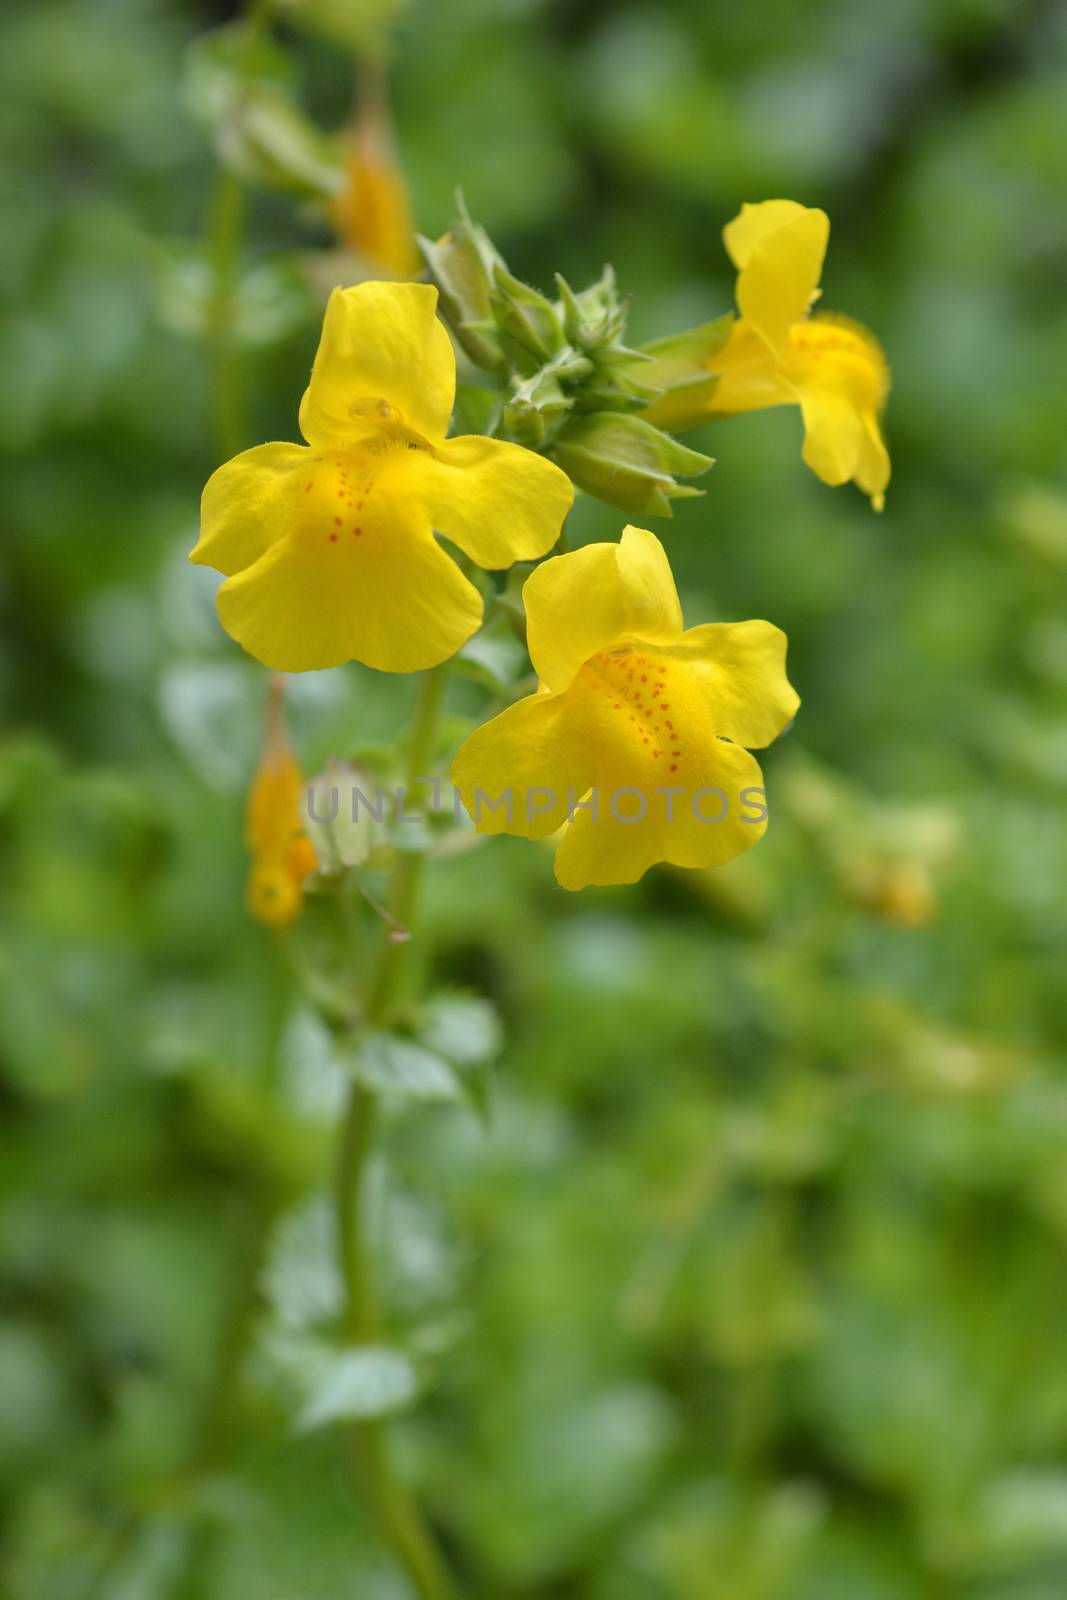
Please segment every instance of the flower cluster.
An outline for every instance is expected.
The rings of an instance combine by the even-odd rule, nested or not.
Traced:
[[[487,236],[463,215],[449,235],[424,249],[436,284],[368,282],[333,292],[299,418],[306,444],[266,443],[217,469],[204,490],[200,539],[190,558],[224,573],[217,604],[224,628],[251,654],[276,671],[302,671],[356,661],[385,672],[415,672],[449,660],[480,627],[488,582],[472,582],[472,567],[496,571],[546,556],[558,540],[577,485],[616,505],[669,515],[677,472],[699,472],[712,463],[669,436],[700,421],[789,402],[802,409],[805,462],[829,484],[854,480],[880,510],[890,470],[879,422],[888,388],[887,366],[875,339],[847,319],[813,314],[829,231],[825,213],[786,200],[744,207],[724,233],[737,273],[737,313],[634,351],[620,342],[626,313],[610,274],[578,296],[561,279],[556,302],[513,279]],[[628,525],[618,542],[595,543],[539,564],[522,587],[527,642],[538,688],[476,730],[456,754],[452,777],[478,832],[557,838],[556,877],[565,888],[633,882],[655,863],[710,868],[757,842],[768,818],[760,769],[750,752],[775,740],[800,703],[785,674],[785,636],[768,622],[708,623],[686,630],[666,553],[654,534]],[[303,879],[316,863],[298,816],[299,776],[276,711],[250,811],[253,910],[280,925],[299,910]],[[467,357],[495,374],[502,397],[487,434],[448,435],[457,387],[454,348],[437,310],[441,308]]]

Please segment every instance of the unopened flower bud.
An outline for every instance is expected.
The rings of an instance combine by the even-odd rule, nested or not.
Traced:
[[[555,457],[578,486],[629,513],[671,515],[670,500],[702,493],[695,488],[676,484],[674,474],[698,475],[713,465],[712,459],[682,445],[637,416],[619,412],[600,412],[571,417],[559,434],[554,450]]]

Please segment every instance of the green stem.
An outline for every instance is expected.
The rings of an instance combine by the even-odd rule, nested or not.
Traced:
[[[345,1292],[344,1330],[353,1342],[371,1341],[380,1334],[381,1320],[365,1226],[365,1170],[378,1118],[376,1093],[357,1080],[353,1085],[341,1132],[335,1191],[340,1262]],[[452,1600],[454,1589],[435,1542],[414,1501],[392,1475],[385,1424],[376,1419],[350,1424],[345,1431],[358,1484],[381,1530],[422,1600]],[[422,674],[405,771],[406,793],[413,797],[416,779],[425,774],[432,761],[447,678],[446,667]],[[394,1004],[406,946],[385,929],[364,1012],[364,1025],[378,1025],[388,1020]],[[415,909],[424,853],[406,851],[398,857],[391,884],[390,909],[397,921],[410,930]]]
[[[217,178],[209,226],[209,251],[213,277],[209,338],[212,357],[214,443],[222,459],[229,459],[247,445],[246,393],[242,366],[233,335],[241,250],[247,215],[247,194],[241,181],[231,172],[222,169]]]
[[[208,253],[212,274],[212,295],[209,310],[208,340],[212,358],[212,399],[214,443],[222,460],[228,459],[246,447],[249,441],[247,397],[244,368],[234,336],[241,257],[248,217],[248,194],[245,184],[234,172],[220,166],[213,194],[207,230]],[[241,76],[247,82],[256,48],[269,34],[269,0],[248,0],[242,11],[246,44]]]

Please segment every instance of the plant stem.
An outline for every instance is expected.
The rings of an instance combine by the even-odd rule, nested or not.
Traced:
[[[240,258],[247,212],[247,195],[241,180],[223,168],[217,178],[209,225],[209,251],[213,277],[209,335],[212,358],[214,440],[221,459],[229,459],[247,445],[246,394],[241,360],[235,345],[233,329]]]
[[[365,1169],[378,1118],[378,1102],[375,1092],[357,1080],[353,1084],[341,1132],[335,1192],[339,1251],[345,1294],[344,1331],[353,1342],[371,1341],[380,1334],[381,1320],[365,1223]],[[391,1473],[385,1424],[380,1418],[349,1424],[345,1431],[358,1484],[383,1534],[423,1600],[451,1600],[454,1592],[448,1572],[417,1506]],[[422,674],[405,769],[406,791],[409,795],[432,761],[447,677],[444,666]],[[394,1003],[407,944],[390,937],[390,930],[383,927],[381,945],[364,1012],[364,1026],[387,1022]],[[391,883],[390,910],[397,921],[410,931],[421,874],[423,851],[399,854]]]

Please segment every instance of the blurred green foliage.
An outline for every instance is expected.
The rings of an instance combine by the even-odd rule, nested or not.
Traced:
[[[421,232],[442,231],[457,182],[523,279],[589,282],[609,259],[632,296],[630,337],[650,340],[728,309],[732,282],[718,232],[742,201],[787,194],[832,215],[824,299],[879,331],[895,371],[888,426],[895,476],[880,519],[853,490],[828,491],[801,466],[796,412],[757,413],[693,436],[719,462],[662,533],[692,621],[765,615],[787,629],[803,707],[795,732],[767,757],[773,828],[760,849],[717,875],[654,874],[632,890],[565,895],[538,847],[503,839],[435,865],[419,959],[440,989],[490,997],[506,1028],[488,1125],[460,1106],[397,1101],[374,1188],[391,1321],[409,1356],[382,1355],[399,1404],[417,1381],[425,1398],[396,1423],[405,1470],[420,1487],[468,1597],[570,1600],[1059,1600],[1067,1590],[1067,612],[1067,162],[1067,15],[1061,5],[975,0],[727,4],[687,0],[411,0],[395,31],[394,108]],[[259,738],[264,676],[216,627],[210,574],[186,566],[200,484],[217,461],[211,344],[197,338],[218,174],[182,83],[187,46],[225,18],[220,8],[146,0],[12,0],[0,62],[4,246],[0,445],[8,510],[0,594],[0,1027],[2,1031],[0,1589],[14,1600],[397,1600],[406,1592],[351,1499],[336,1439],[307,1424],[309,1372],[328,1413],[315,1331],[337,1306],[323,1198],[343,1067],[296,991],[276,942],[244,917],[241,807]],[[315,208],[256,189],[241,272],[247,441],[289,436],[316,335],[315,261],[332,241]],[[352,668],[292,685],[293,730],[307,766],[395,736],[411,686]],[[351,65],[322,19],[319,36],[280,31],[301,112],[330,132],[348,115]],[[572,518],[571,541],[616,535],[624,516],[586,499]],[[485,691],[458,684],[456,713],[479,715]]]

